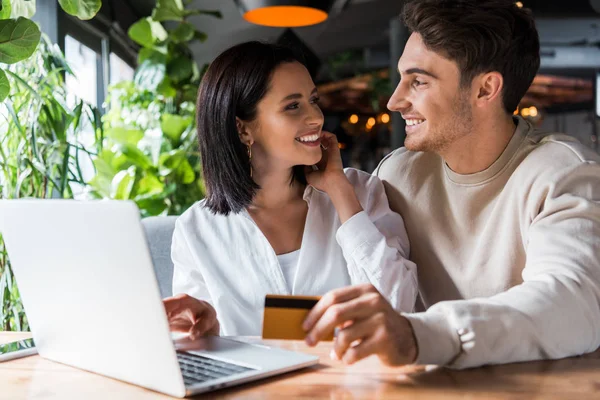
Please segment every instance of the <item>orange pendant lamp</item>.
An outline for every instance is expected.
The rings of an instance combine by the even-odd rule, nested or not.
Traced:
[[[299,27],[312,25],[320,23],[326,20],[335,0],[235,0],[245,20],[254,24],[272,27]]]

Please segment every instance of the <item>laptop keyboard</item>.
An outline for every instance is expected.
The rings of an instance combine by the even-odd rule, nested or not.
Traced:
[[[240,366],[235,364],[220,361],[194,354],[188,353],[179,353],[178,351],[177,355],[180,367],[183,377],[185,385],[192,385],[235,375],[254,370],[255,369]]]

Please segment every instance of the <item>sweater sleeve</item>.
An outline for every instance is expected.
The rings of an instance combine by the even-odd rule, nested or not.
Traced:
[[[336,234],[337,242],[341,247],[348,266],[348,270],[353,284],[362,283],[371,283],[391,304],[397,311],[412,311],[414,307],[418,288],[417,284],[416,265],[408,259],[410,245],[402,217],[398,214],[390,210],[382,182],[377,177],[354,170],[347,170],[346,173],[353,185],[364,211],[358,213],[345,222],[338,230]]]
[[[556,359],[595,351],[600,345],[600,165],[590,162],[583,162],[564,170],[545,186],[543,199],[539,202],[539,211],[533,218],[528,232],[526,265],[522,273],[523,283],[491,297],[437,303],[422,313],[404,314],[412,324],[419,347],[418,363],[446,365],[458,368],[541,359]]]

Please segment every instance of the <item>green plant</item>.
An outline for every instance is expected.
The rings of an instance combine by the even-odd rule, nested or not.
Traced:
[[[180,0],[158,0],[151,17],[142,19],[130,27],[128,35],[141,46],[138,63],[133,82],[122,82],[109,89],[108,112],[103,119],[106,136],[103,149],[94,161],[97,174],[89,183],[96,197],[134,200],[144,216],[168,214],[177,215],[204,196],[204,188],[200,173],[200,160],[196,144],[195,115],[195,100],[202,73],[193,57],[189,44],[195,40],[204,41],[207,35],[195,29],[188,19],[192,15],[204,14],[221,18],[219,11],[187,10]],[[162,26],[163,21],[170,21],[170,30]]]
[[[80,142],[80,134],[85,130],[92,130],[100,142],[102,134],[99,111],[78,100],[72,108],[68,104],[66,87],[63,75],[72,73],[58,47],[44,37],[37,50],[28,60],[5,67],[7,76],[12,80],[11,90],[4,103],[0,105],[0,189],[2,198],[9,199],[28,197],[45,198],[73,198],[75,190],[85,185],[80,166],[80,158],[86,154],[94,155],[95,151],[84,148]],[[0,330],[27,330],[28,326],[3,242],[0,239]]]
[[[14,64],[30,57],[36,49],[40,41],[41,33],[37,24],[30,19],[36,12],[36,0],[1,0],[0,5],[0,64]],[[100,9],[102,0],[58,0],[64,11],[81,19],[92,19]],[[0,102],[5,100],[10,92],[10,81],[7,76],[4,69],[0,69]]]

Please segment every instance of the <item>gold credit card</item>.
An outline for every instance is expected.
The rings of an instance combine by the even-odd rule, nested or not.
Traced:
[[[302,325],[309,312],[317,303],[321,298],[318,296],[300,296],[278,295],[267,295],[265,299],[262,338],[269,339],[304,340],[307,333],[302,329]],[[325,340],[333,340],[333,330],[329,338],[328,336]]]

